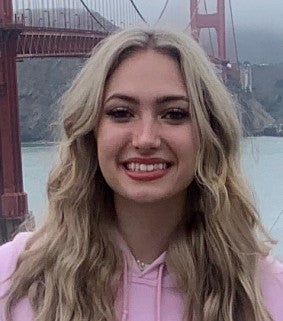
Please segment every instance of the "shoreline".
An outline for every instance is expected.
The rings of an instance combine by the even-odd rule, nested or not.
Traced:
[[[21,143],[21,147],[31,147],[54,146],[58,145],[61,142],[57,141],[45,141],[42,140],[38,141],[22,141]],[[279,135],[271,135],[258,133],[257,135],[256,133],[253,135],[247,135],[243,136],[244,140],[246,138],[267,137],[276,137],[283,138],[283,132],[281,132],[277,134]]]

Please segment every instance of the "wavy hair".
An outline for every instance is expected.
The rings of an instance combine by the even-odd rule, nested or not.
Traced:
[[[214,67],[196,42],[184,34],[166,30],[138,28],[113,34],[98,44],[93,53],[62,99],[62,136],[58,163],[50,174],[48,182],[48,213],[45,223],[30,238],[24,251],[19,258],[15,272],[11,275],[11,286],[6,296],[7,302],[6,314],[10,321],[13,307],[24,296],[28,297],[34,310],[36,321],[111,321],[116,319],[114,303],[122,275],[124,262],[119,251],[111,241],[109,232],[115,221],[112,191],[106,183],[99,168],[95,140],[93,133],[98,124],[103,103],[104,89],[108,79],[122,61],[142,50],[154,50],[169,56],[177,62],[183,77],[191,103],[191,109],[199,130],[200,142],[195,177],[187,192],[189,207],[180,226],[172,238],[166,256],[167,267],[176,278],[180,288],[185,294],[186,313],[183,320],[212,321],[270,321],[271,317],[265,308],[259,282],[258,263],[268,252],[268,248],[258,235],[259,230],[268,241],[272,241],[262,227],[250,192],[242,174],[239,157],[240,128],[231,97],[215,72]]]

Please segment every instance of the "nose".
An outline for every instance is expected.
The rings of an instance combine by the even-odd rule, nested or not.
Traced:
[[[161,146],[161,140],[159,127],[157,123],[154,119],[150,119],[146,118],[148,119],[142,119],[136,124],[135,129],[133,135],[132,145],[137,149],[146,151],[149,150],[154,150]]]

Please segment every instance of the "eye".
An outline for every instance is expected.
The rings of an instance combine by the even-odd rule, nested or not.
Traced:
[[[186,120],[190,118],[190,115],[188,111],[182,108],[171,108],[167,110],[166,111],[162,116],[162,118],[168,120],[172,122],[181,122]]]
[[[106,112],[106,114],[112,118],[116,121],[122,122],[127,121],[132,117],[134,117],[134,116],[130,110],[126,107],[116,107]]]

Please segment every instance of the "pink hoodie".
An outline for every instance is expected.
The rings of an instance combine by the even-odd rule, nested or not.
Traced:
[[[181,321],[184,309],[183,302],[183,296],[177,288],[175,284],[174,279],[169,273],[164,262],[165,257],[165,253],[161,254],[154,262],[141,271],[125,242],[120,237],[118,241],[123,252],[127,264],[125,264],[122,286],[119,291],[116,306],[119,320],[124,321]],[[265,302],[270,312],[273,317],[274,321],[283,321],[283,264],[270,256],[262,261],[260,271],[261,284]],[[4,281],[11,273],[15,269],[17,258],[22,251],[28,238],[30,237],[30,233],[19,233],[14,240],[0,247],[0,282]],[[13,317],[13,321],[34,321],[33,314],[28,298],[25,298],[17,304]],[[4,300],[0,300],[0,321],[7,321],[4,317]],[[5,292],[9,285],[9,281],[0,285],[0,297]]]

